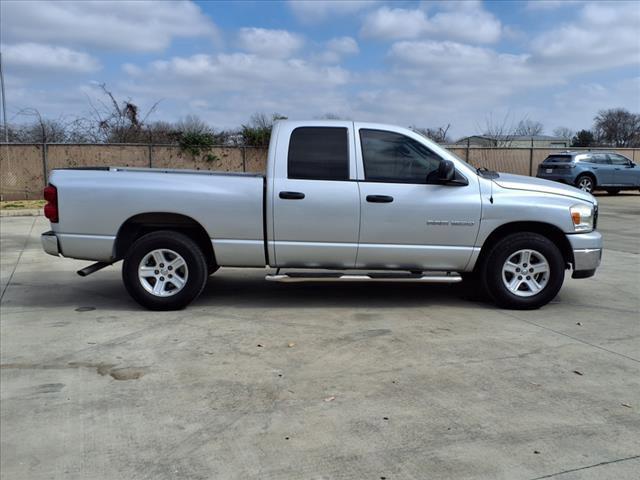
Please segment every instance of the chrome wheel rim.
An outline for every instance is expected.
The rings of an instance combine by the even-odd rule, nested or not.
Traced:
[[[589,178],[582,178],[579,182],[579,188],[584,191],[591,193],[593,189],[593,183],[591,179]]]
[[[540,252],[529,249],[525,249],[517,251],[509,256],[503,265],[502,270],[502,279],[505,286],[511,293],[519,297],[530,297],[539,293],[547,286],[550,276],[550,269],[548,261]]]
[[[170,297],[180,292],[186,285],[188,278],[188,268],[186,262],[183,257],[173,250],[165,249],[156,249],[145,255],[141,261],[138,268],[138,275],[140,283],[147,292],[158,297]]]

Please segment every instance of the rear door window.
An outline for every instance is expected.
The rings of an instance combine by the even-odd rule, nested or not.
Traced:
[[[605,154],[590,154],[586,161],[590,163],[603,164],[607,164],[609,163],[608,156]]]
[[[288,154],[288,179],[337,180],[349,180],[349,174],[348,129],[341,127],[300,127],[293,130],[290,139]]]

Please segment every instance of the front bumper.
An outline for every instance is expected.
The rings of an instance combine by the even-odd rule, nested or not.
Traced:
[[[60,252],[57,235],[52,231],[47,231],[41,235],[41,240],[44,251],[48,254],[56,256],[60,256]]]
[[[594,275],[601,262],[603,245],[602,236],[597,230],[592,232],[579,234],[571,234],[567,236],[572,247],[574,260],[572,278],[587,278]]]

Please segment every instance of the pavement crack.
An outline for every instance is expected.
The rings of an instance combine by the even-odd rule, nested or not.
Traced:
[[[29,232],[26,237],[25,241],[10,275],[6,283],[0,296],[0,302],[4,297],[6,290],[7,292],[8,287],[11,283],[16,270],[21,260],[23,254],[31,237],[32,232],[38,217],[34,217],[34,219],[30,228]]]
[[[512,318],[529,324],[537,327],[566,337],[578,342],[604,351],[627,359],[640,364],[640,359],[635,358],[615,351],[573,336],[539,324],[523,318],[521,318],[506,311],[503,311],[502,313]]]
[[[637,455],[628,457],[614,460],[610,461],[606,461],[591,465],[562,471],[542,476],[536,477],[530,480],[539,480],[556,477],[557,476],[572,473],[589,469],[601,466],[618,463],[622,462],[636,459],[640,459],[640,455]]]

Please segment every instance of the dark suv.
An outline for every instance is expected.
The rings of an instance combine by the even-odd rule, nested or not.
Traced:
[[[565,152],[549,155],[538,168],[536,177],[561,182],[575,186],[586,192],[591,192],[597,189],[604,190],[611,194],[616,194],[623,189],[640,189],[640,167],[627,158],[617,153],[600,151],[594,152],[577,152]]]

